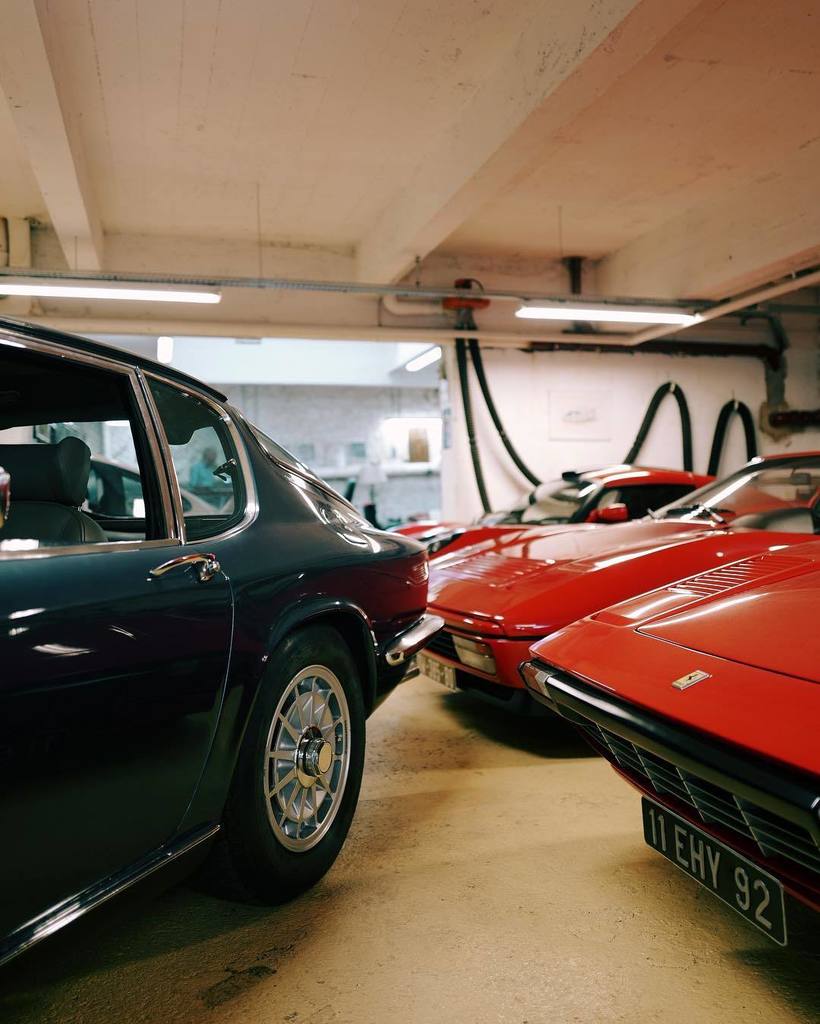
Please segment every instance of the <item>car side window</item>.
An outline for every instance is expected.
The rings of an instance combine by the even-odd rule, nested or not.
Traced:
[[[684,495],[692,489],[684,484],[680,485],[670,484],[653,484],[655,485],[627,486],[620,488],[617,500],[624,503],[627,507],[630,519],[640,518],[648,514],[650,509],[655,510]]]
[[[155,471],[129,374],[61,357],[3,347],[0,351],[0,464],[10,476],[11,504],[8,517],[0,532],[0,552],[164,538],[167,534]]]
[[[245,485],[236,449],[227,423],[219,409],[202,399],[159,380],[150,379],[150,387],[168,443],[180,492],[187,537],[192,540],[204,539],[221,533],[242,519],[246,502]]]

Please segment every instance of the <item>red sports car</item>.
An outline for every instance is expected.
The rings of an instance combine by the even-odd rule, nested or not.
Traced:
[[[559,479],[543,483],[527,494],[511,509],[486,513],[471,525],[427,520],[405,524],[395,530],[426,545],[431,556],[465,547],[485,539],[501,535],[522,524],[533,525],[594,522],[599,523],[620,523],[646,515],[649,510],[659,508],[710,482],[713,477],[686,471],[627,465],[619,465],[583,472],[568,471]]]
[[[534,658],[521,669],[534,695],[578,725],[617,771],[643,792],[643,821],[645,841],[782,945],[787,941],[783,888],[820,911],[820,631],[820,539],[786,549],[774,544],[765,553],[727,565],[601,611],[532,646]]]
[[[820,490],[820,452],[755,460],[731,476],[712,483],[640,521],[610,527],[588,524],[510,528],[477,544],[434,559],[430,567],[430,607],[446,624],[419,659],[421,671],[449,687],[477,691],[503,700],[510,709],[525,710],[532,707],[517,670],[534,641],[615,602],[738,559],[804,541],[814,530],[811,508]]]

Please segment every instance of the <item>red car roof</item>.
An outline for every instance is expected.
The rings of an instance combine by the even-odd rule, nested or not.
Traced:
[[[579,478],[610,486],[628,485],[638,482],[649,484],[690,484],[694,487],[699,487],[711,481],[715,477],[684,470],[624,464],[586,471],[582,471],[577,474]]]

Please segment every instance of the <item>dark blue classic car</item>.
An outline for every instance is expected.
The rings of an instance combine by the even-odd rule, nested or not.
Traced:
[[[365,718],[406,672],[408,658],[434,634],[441,621],[426,615],[427,557],[414,542],[375,530],[344,500],[226,404],[220,393],[168,368],[95,343],[0,320],[0,483],[10,482],[10,506],[0,512],[0,815],[3,830],[0,963],[155,870],[204,845],[234,885],[261,901],[279,902],[309,887],[330,867],[344,842],[357,802],[364,760]],[[88,490],[92,462],[129,467],[127,487],[99,474]],[[183,502],[183,493],[205,493],[221,499]],[[116,501],[103,501],[105,485],[117,487]]]

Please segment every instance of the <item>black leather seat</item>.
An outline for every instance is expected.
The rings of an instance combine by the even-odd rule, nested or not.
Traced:
[[[0,541],[12,539],[30,539],[49,544],[66,545],[103,542],[108,539],[100,526],[89,516],[78,509],[86,498],[90,466],[90,449],[77,437],[66,437],[57,444],[24,444],[0,445],[0,463],[10,475],[11,503],[5,526],[0,531]]]

